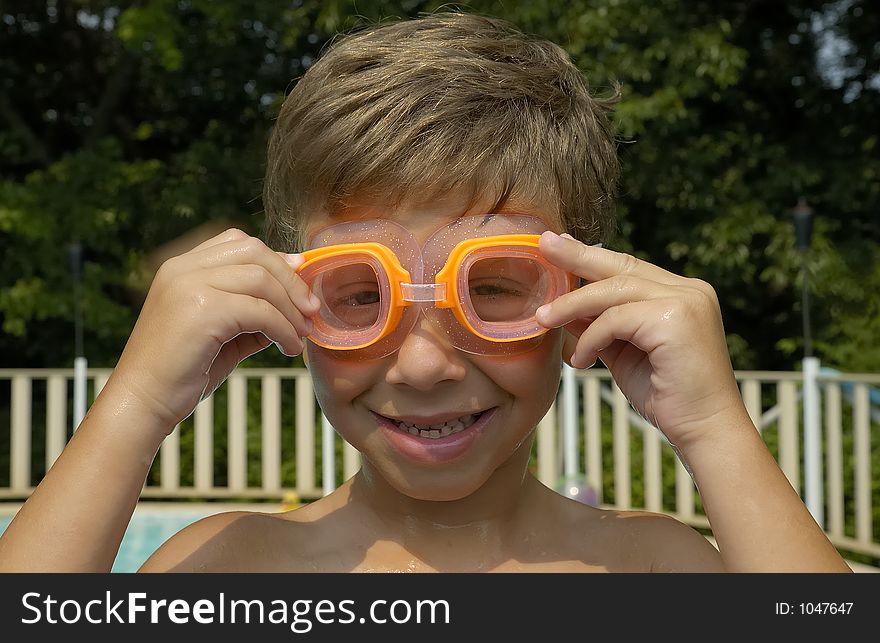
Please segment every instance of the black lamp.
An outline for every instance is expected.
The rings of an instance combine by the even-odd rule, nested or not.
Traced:
[[[83,355],[83,330],[82,325],[81,292],[82,256],[82,246],[78,239],[69,244],[69,254],[71,275],[73,276],[74,287],[73,291],[74,307],[75,343],[75,353],[74,357],[79,357]]]
[[[802,305],[804,348],[804,357],[812,357],[812,343],[810,323],[808,254],[810,249],[813,226],[813,209],[809,206],[804,197],[800,197],[792,213],[794,219],[796,246],[801,256],[802,274]]]

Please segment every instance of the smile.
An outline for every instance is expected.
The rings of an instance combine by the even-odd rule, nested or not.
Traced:
[[[439,423],[427,424],[418,424],[413,422],[398,420],[391,418],[386,418],[396,424],[399,429],[412,435],[430,439],[435,439],[443,437],[463,431],[471,426],[482,416],[483,412],[466,415]]]
[[[436,464],[453,461],[463,456],[479,438],[493,418],[499,407],[493,407],[480,412],[458,416],[450,414],[427,417],[418,417],[390,418],[371,411],[378,423],[378,427],[390,445],[407,458],[425,464]]]

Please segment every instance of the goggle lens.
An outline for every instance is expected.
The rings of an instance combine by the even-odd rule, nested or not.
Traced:
[[[467,296],[470,302],[470,307],[480,320],[487,323],[506,323],[522,321],[533,317],[537,308],[546,303],[550,282],[549,276],[545,268],[535,261],[527,258],[495,257],[476,260],[470,267],[467,274]]]
[[[354,263],[343,266],[331,268],[320,273],[315,279],[312,287],[313,291],[322,302],[321,315],[328,326],[341,331],[357,331],[369,328],[377,322],[381,308],[381,290],[378,276],[372,266],[366,263]]]

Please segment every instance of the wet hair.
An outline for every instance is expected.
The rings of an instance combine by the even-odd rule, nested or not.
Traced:
[[[268,245],[287,252],[303,249],[303,232],[311,212],[337,213],[349,205],[378,201],[392,208],[406,200],[426,203],[453,190],[466,190],[472,205],[488,196],[498,209],[510,202],[542,203],[556,210],[547,214],[575,237],[587,243],[607,242],[615,226],[614,191],[619,169],[615,140],[608,116],[619,96],[616,86],[608,98],[593,97],[586,78],[559,45],[524,34],[505,21],[469,14],[445,13],[379,25],[337,38],[308,70],[285,99],[270,138],[263,195]]]

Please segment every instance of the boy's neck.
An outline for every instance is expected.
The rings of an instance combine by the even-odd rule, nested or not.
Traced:
[[[558,550],[559,542],[546,528],[562,519],[570,519],[572,503],[545,486],[527,471],[533,438],[530,437],[478,490],[464,498],[448,501],[428,501],[413,499],[390,485],[365,461],[361,471],[324,500],[314,504],[315,512],[303,515],[304,522],[319,524],[327,520],[318,552],[332,557],[332,564],[339,564],[338,557],[349,554],[342,568],[363,571],[490,571],[496,569],[517,570],[522,562],[541,562]],[[570,560],[574,554],[565,549],[557,562]]]

